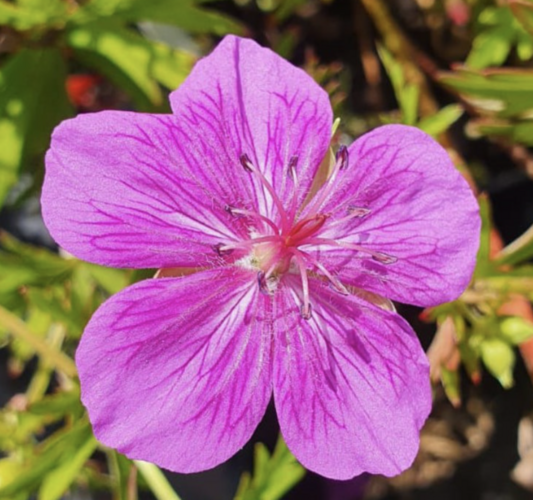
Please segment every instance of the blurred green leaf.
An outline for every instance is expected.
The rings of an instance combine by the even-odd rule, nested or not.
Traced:
[[[66,36],[66,42],[74,50],[76,58],[105,75],[118,86],[128,92],[135,101],[139,109],[146,110],[152,110],[163,103],[162,93],[153,77],[152,68],[154,57],[154,51],[151,44],[140,36],[117,24],[91,23],[69,31]]]
[[[86,268],[91,275],[95,280],[105,291],[111,295],[116,293],[129,285],[129,278],[126,271],[120,269],[108,268],[84,262],[80,262],[81,265]]]
[[[110,449],[105,453],[107,454],[109,471],[113,480],[114,500],[137,500],[137,488],[132,489],[131,475],[136,473],[133,463],[125,457],[114,450]]]
[[[82,447],[92,436],[90,425],[86,419],[83,419],[78,421],[70,427],[64,428],[57,432],[37,446],[35,448],[33,454],[26,459],[17,477],[4,487],[0,487],[0,498],[5,498],[25,492],[31,492],[38,488],[48,473],[57,467],[58,463],[62,463],[66,457],[72,457],[74,453]]]
[[[0,0],[0,25],[3,24],[11,26],[18,30],[29,30],[33,28],[39,27],[43,29],[59,26],[67,21],[69,10],[68,3],[61,0],[17,0],[16,5],[5,0]]]
[[[21,319],[2,307],[0,307],[0,322],[8,331],[12,335],[19,340],[26,342],[31,346],[38,355],[46,359],[47,362],[56,369],[71,377],[75,377],[77,372],[74,362],[64,353],[53,348],[45,341],[34,334]]]
[[[489,6],[480,15],[478,19],[481,25],[485,25],[484,29],[474,38],[472,48],[465,62],[466,65],[474,69],[482,69],[489,66],[496,66],[502,64],[508,56],[515,39],[516,27],[514,18],[510,10],[506,7],[495,7]]]
[[[462,106],[455,104],[451,104],[440,109],[435,115],[424,118],[417,123],[417,127],[434,137],[446,131],[451,125],[457,121],[464,112]]]
[[[496,337],[488,337],[483,339],[480,345],[480,351],[483,362],[489,371],[500,383],[505,388],[510,388],[513,384],[513,372],[515,361],[515,354],[512,347],[505,341]]]
[[[478,251],[474,276],[477,278],[485,276],[491,273],[493,267],[490,258],[490,237],[492,225],[491,217],[490,204],[488,197],[484,195],[478,197],[479,208],[480,207],[481,226],[480,245]]]
[[[242,27],[234,20],[223,14],[211,9],[207,9],[197,6],[200,2],[193,0],[152,0],[148,2],[144,0],[93,0],[80,8],[71,18],[71,24],[77,25],[94,21],[104,17],[114,18],[123,22],[130,22],[151,21],[179,27],[190,32],[203,33],[211,33],[219,35],[242,32]]]
[[[62,416],[68,413],[79,413],[82,406],[81,406],[79,389],[76,385],[70,392],[62,392],[52,395],[46,396],[39,401],[29,405],[28,412],[37,415],[50,415],[52,414]]]
[[[441,380],[446,396],[453,406],[458,406],[461,402],[460,379],[458,371],[454,370],[449,370],[444,367],[441,367]]]
[[[169,483],[164,474],[155,464],[136,460],[135,464],[153,493],[158,500],[180,500],[180,498]]]
[[[25,162],[31,160],[33,156],[43,154],[47,146],[52,130],[57,123],[71,114],[72,110],[67,97],[65,88],[66,68],[62,57],[58,50],[52,49],[33,50],[25,49],[12,56],[0,69],[0,207],[3,202],[9,189],[16,183],[18,171]]]
[[[253,476],[247,473],[243,474],[234,500],[275,500],[279,499],[303,478],[305,474],[305,470],[296,460],[289,450],[280,434],[274,452],[271,457],[265,446],[259,442],[255,449],[255,459]]]
[[[533,225],[527,231],[514,241],[505,247],[500,253],[497,260],[498,264],[510,264],[514,265],[533,258]]]
[[[523,27],[526,30],[533,35],[533,2],[526,0],[508,0],[509,5],[513,14],[514,14],[515,18]]]
[[[47,474],[39,489],[39,500],[58,500],[74,481],[82,467],[94,452],[98,444],[96,438],[90,434],[85,442],[75,449],[69,454],[65,454],[62,459],[61,465]]]
[[[198,33],[212,33],[220,36],[230,33],[242,33],[242,28],[240,24],[227,16],[212,9],[206,9],[197,5],[199,2],[192,0],[181,0],[179,3],[174,0],[152,0],[150,3],[143,0],[136,0],[133,5],[128,11],[124,13],[125,18],[131,21],[137,21],[146,20],[166,24],[170,24],[181,28],[189,32]]]
[[[509,317],[504,319],[500,322],[500,326],[502,337],[508,342],[514,345],[518,345],[533,337],[533,323],[517,316],[518,317]]]
[[[529,146],[533,146],[533,121],[529,119],[521,121],[508,120],[492,118],[482,118],[471,120],[468,125],[468,132],[472,135],[476,136],[481,135],[488,135],[504,137],[512,141]]]
[[[533,69],[496,68],[479,71],[469,70],[463,67],[459,67],[454,72],[442,72],[437,76],[440,83],[458,92],[468,103],[476,108],[481,113],[487,115],[495,115],[503,117],[523,117],[533,114],[533,108]]]
[[[393,86],[395,93],[402,115],[402,123],[409,125],[415,125],[418,113],[419,88],[415,85],[411,84],[407,84],[404,77],[402,65],[396,61],[393,57],[384,47],[378,45],[378,52]]]

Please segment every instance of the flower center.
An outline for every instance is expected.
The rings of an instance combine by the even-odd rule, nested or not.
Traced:
[[[318,259],[300,247],[332,246],[348,248],[357,253],[362,253],[383,264],[393,264],[397,258],[378,252],[374,252],[359,245],[320,237],[323,228],[344,223],[352,219],[361,219],[372,213],[368,208],[350,207],[346,216],[332,220],[329,214],[321,213],[321,208],[327,200],[335,185],[339,173],[348,166],[348,150],[342,146],[337,153],[335,165],[325,183],[307,206],[306,213],[311,214],[298,221],[298,178],[296,169],[298,161],[298,156],[292,156],[288,165],[288,170],[294,184],[292,197],[286,207],[262,172],[252,163],[246,154],[241,155],[240,160],[242,167],[257,179],[265,194],[269,196],[279,215],[275,221],[263,214],[229,205],[225,205],[225,211],[233,217],[244,217],[250,225],[250,238],[237,242],[217,244],[214,249],[220,257],[232,255],[232,263],[257,270],[258,274],[258,286],[263,293],[274,294],[283,276],[289,272],[299,273],[302,281],[302,302],[300,311],[303,318],[308,320],[311,316],[311,305],[309,297],[308,272],[312,271],[324,276],[338,293],[349,294],[346,288]]]

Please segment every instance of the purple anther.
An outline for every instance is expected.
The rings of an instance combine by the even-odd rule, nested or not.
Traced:
[[[300,308],[300,314],[303,320],[310,320],[312,316],[312,308],[310,303],[306,304],[302,304]]]
[[[235,208],[228,204],[227,203],[224,207],[224,209],[229,215],[234,216],[236,215],[233,210]]]
[[[290,170],[295,170],[298,164],[299,157],[296,155],[294,155],[290,158],[288,166]]]
[[[240,161],[243,168],[248,172],[253,172],[253,168],[252,163],[248,155],[246,154],[242,154],[240,157]]]
[[[371,210],[366,208],[359,207],[353,206],[349,206],[348,208],[348,212],[352,217],[357,218],[362,218],[370,214]]]
[[[259,271],[257,275],[257,280],[260,292],[266,295],[272,295],[271,291],[269,289],[267,279],[265,274],[263,271]]]
[[[345,145],[341,146],[340,147],[336,153],[336,161],[341,163],[340,164],[339,169],[341,170],[345,169],[348,165],[348,161],[349,157],[348,149]]]
[[[229,255],[233,252],[233,248],[223,248],[227,246],[226,245],[222,243],[218,243],[212,247],[217,254],[222,257]]]
[[[376,261],[386,265],[395,263],[398,260],[397,257],[392,256],[384,253],[379,252],[375,252],[377,253],[372,254],[372,259]]]

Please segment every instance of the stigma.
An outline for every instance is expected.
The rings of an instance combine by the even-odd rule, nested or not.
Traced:
[[[302,290],[302,295],[299,313],[304,320],[310,320],[312,316],[312,306],[309,291],[308,276],[310,272],[326,280],[334,290],[345,295],[350,293],[340,280],[323,265],[311,252],[319,247],[329,246],[348,248],[354,251],[354,257],[370,258],[385,265],[393,264],[397,259],[393,256],[370,250],[363,246],[323,237],[322,233],[334,225],[342,224],[354,219],[362,219],[371,216],[371,208],[350,206],[344,216],[334,218],[323,210],[330,196],[334,191],[340,177],[349,165],[348,149],[343,146],[337,151],[335,164],[323,185],[305,206],[298,206],[298,155],[292,155],[285,170],[293,183],[292,194],[288,200],[282,200],[272,185],[259,168],[253,164],[248,155],[244,153],[239,158],[242,168],[258,182],[276,210],[277,216],[268,216],[230,203],[224,204],[224,210],[231,218],[244,218],[249,231],[249,237],[239,241],[220,242],[213,247],[214,251],[229,264],[247,268],[257,273],[257,285],[262,294],[274,295],[283,282],[283,277],[288,274],[300,275]],[[299,217],[304,207],[306,215]]]

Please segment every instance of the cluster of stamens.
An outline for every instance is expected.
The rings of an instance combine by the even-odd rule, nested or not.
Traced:
[[[311,319],[311,306],[309,295],[308,273],[311,271],[326,278],[332,287],[341,294],[349,294],[347,288],[312,255],[300,247],[327,245],[351,249],[357,254],[368,255],[374,260],[384,264],[391,264],[397,261],[395,257],[379,252],[375,252],[355,244],[320,237],[320,233],[324,226],[330,227],[348,222],[353,219],[361,219],[372,213],[369,208],[351,206],[344,217],[332,219],[330,214],[319,212],[335,187],[338,176],[348,165],[348,150],[343,145],[337,152],[335,165],[324,185],[307,205],[305,217],[300,219],[297,206],[298,182],[297,170],[298,156],[292,156],[289,161],[288,169],[293,181],[293,194],[288,207],[285,207],[273,187],[260,170],[254,165],[246,154],[241,155],[240,161],[243,168],[258,179],[264,190],[268,192],[277,211],[279,218],[275,220],[254,211],[226,205],[224,210],[233,217],[243,217],[250,221],[253,228],[248,239],[239,242],[219,243],[213,249],[222,257],[238,252],[234,263],[257,269],[257,280],[260,291],[273,295],[282,276],[293,269],[301,275],[303,297],[300,312],[303,319]]]

